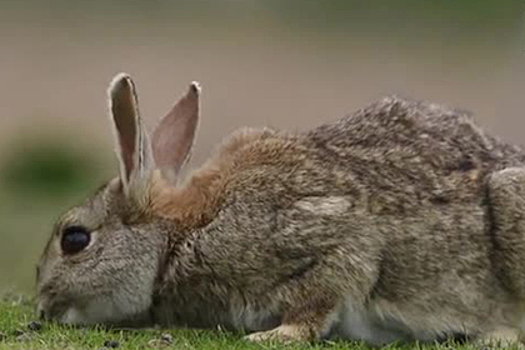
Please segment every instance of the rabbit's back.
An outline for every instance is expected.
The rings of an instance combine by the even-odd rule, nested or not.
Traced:
[[[366,187],[370,196],[377,199],[383,196],[392,196],[392,205],[382,210],[395,210],[396,206],[405,205],[409,208],[412,204],[420,208],[421,203],[441,204],[467,202],[472,201],[479,202],[486,175],[495,171],[512,166],[518,166],[525,163],[525,156],[518,148],[504,144],[480,130],[468,113],[434,104],[389,97],[335,123],[322,126],[306,134],[306,140],[326,163],[347,169],[358,183]]]

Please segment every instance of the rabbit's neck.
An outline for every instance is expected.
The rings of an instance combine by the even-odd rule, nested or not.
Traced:
[[[151,192],[151,209],[154,215],[175,223],[179,230],[188,230],[206,225],[211,219],[216,211],[217,206],[220,204],[221,193],[223,188],[224,175],[217,169],[211,167],[202,170],[197,174],[193,175],[189,182],[185,185],[181,187],[172,187],[167,185],[160,177],[156,177],[153,184]]]

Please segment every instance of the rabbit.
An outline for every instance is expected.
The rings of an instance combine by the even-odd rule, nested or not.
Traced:
[[[377,346],[397,341],[434,341],[460,335],[478,341],[520,342],[525,312],[525,153],[482,132],[468,112],[390,95],[342,119],[302,133],[244,128],[227,137],[209,161],[181,181],[180,173],[191,152],[199,121],[200,85],[192,82],[187,92],[162,119],[150,139],[139,115],[135,84],[125,72],[114,78],[109,89],[109,107],[121,173],[80,205],[71,209],[58,220],[37,267],[37,311],[44,319],[77,325],[93,324],[209,328],[219,327],[244,333],[250,341],[314,341],[331,338],[358,340]]]

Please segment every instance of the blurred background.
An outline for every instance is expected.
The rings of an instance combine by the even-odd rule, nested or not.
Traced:
[[[339,118],[391,92],[472,110],[485,129],[510,142],[523,145],[525,84],[525,2],[516,0],[338,0],[220,0],[210,1],[143,0],[81,1],[59,0],[1,0],[0,8],[0,290],[34,293],[34,267],[50,233],[54,219],[70,205],[78,203],[104,181],[116,174],[112,135],[107,116],[106,88],[113,75],[121,71],[131,73],[137,85],[142,115],[150,128],[186,90],[189,83],[195,79],[203,85],[201,125],[191,167],[196,167],[206,159],[215,144],[231,131],[244,125],[302,130]]]

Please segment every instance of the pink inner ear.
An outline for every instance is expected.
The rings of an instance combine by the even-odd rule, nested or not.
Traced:
[[[129,180],[131,172],[134,170],[133,154],[135,150],[135,140],[136,136],[134,128],[130,128],[125,122],[121,127],[117,126],[117,128],[120,128],[119,135],[119,140],[121,148],[121,156],[125,166],[126,174],[126,180]]]
[[[136,97],[131,80],[127,77],[123,77],[112,85],[111,94],[111,101],[112,115],[114,120],[120,146],[120,155],[125,167],[126,176],[125,180],[129,180],[131,172],[135,169],[134,160],[134,154],[137,150],[136,139],[137,141],[137,118]]]
[[[182,98],[176,104],[161,121],[154,133],[152,143],[154,157],[156,165],[162,172],[164,177],[172,183],[176,183],[178,174],[181,168],[188,156],[192,148],[199,117],[199,90],[197,84],[192,84],[186,95]]]

